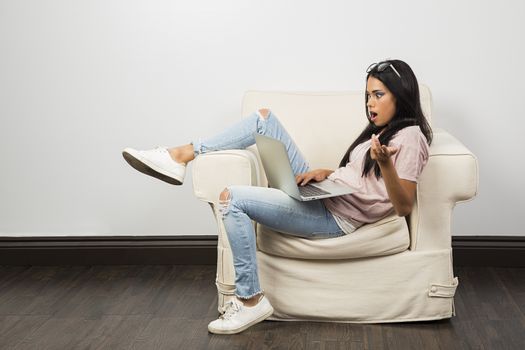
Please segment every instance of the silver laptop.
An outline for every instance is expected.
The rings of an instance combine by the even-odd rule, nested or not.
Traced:
[[[311,181],[306,186],[298,186],[286,151],[285,146],[282,142],[273,138],[254,133],[257,146],[261,159],[270,187],[279,189],[296,199],[302,201],[306,201],[350,194],[356,190],[348,186],[326,179],[320,182]]]

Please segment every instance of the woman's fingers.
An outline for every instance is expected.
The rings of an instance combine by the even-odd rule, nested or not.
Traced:
[[[389,147],[383,145],[382,148],[382,154],[383,154],[387,157],[393,156],[393,155],[397,153],[398,149],[398,148],[393,146]]]
[[[299,185],[304,185],[311,181],[315,176],[312,172],[307,172],[309,173],[299,174],[296,178],[298,186]]]
[[[315,170],[305,173],[296,175],[296,183],[301,186],[306,184],[313,180],[317,181],[315,182],[323,181],[326,177],[325,172],[321,169],[317,169],[319,170]]]
[[[308,183],[312,178],[312,176],[308,175],[304,177],[302,183],[301,181],[301,185],[304,185]]]
[[[381,145],[376,135],[374,133],[372,136],[371,145],[371,149],[376,155],[380,155],[382,152],[382,147],[384,147],[385,146]]]
[[[393,146],[389,147],[385,145],[381,145],[379,141],[379,140],[375,134],[373,134],[371,138],[371,149],[370,147],[372,159],[385,160],[392,156],[398,152],[398,148]]]
[[[376,142],[374,133],[371,138],[371,141],[370,154],[373,160],[374,159],[375,159],[377,155],[377,150],[376,152],[377,147],[375,142],[375,140]]]
[[[373,148],[376,149],[379,143],[379,142],[376,135],[374,134],[373,134],[371,139],[371,143]]]
[[[296,176],[296,183],[302,185],[308,182],[311,178],[312,177],[308,174],[310,173],[304,173]]]
[[[396,147],[388,147],[390,156],[391,156],[397,153],[398,152],[398,148]]]

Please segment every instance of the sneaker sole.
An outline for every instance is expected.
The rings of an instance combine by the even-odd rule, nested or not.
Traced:
[[[174,185],[182,185],[184,179],[177,178],[170,174],[167,174],[153,164],[149,162],[145,159],[135,154],[132,154],[133,151],[129,150],[123,150],[122,154],[127,163],[131,166],[138,171],[151,176],[168,183]]]
[[[273,307],[265,314],[264,314],[258,318],[243,326],[242,327],[230,330],[226,330],[218,329],[211,327],[208,326],[208,330],[212,333],[217,334],[234,334],[239,333],[256,324],[263,321],[274,313]]]

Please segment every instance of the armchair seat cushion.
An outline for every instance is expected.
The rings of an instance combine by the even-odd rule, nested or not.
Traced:
[[[268,254],[287,258],[310,259],[347,259],[368,257],[390,255],[407,250],[410,244],[410,238],[408,226],[404,217],[399,217],[394,214],[374,223],[362,226],[352,233],[344,236],[328,239],[308,239],[280,233],[258,224],[257,235],[258,249]]]

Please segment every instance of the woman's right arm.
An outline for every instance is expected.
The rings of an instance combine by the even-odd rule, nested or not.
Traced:
[[[298,174],[296,177],[296,183],[301,186],[305,185],[312,180],[318,182],[325,180],[328,176],[334,172],[334,170],[326,169],[316,169],[306,173]]]

